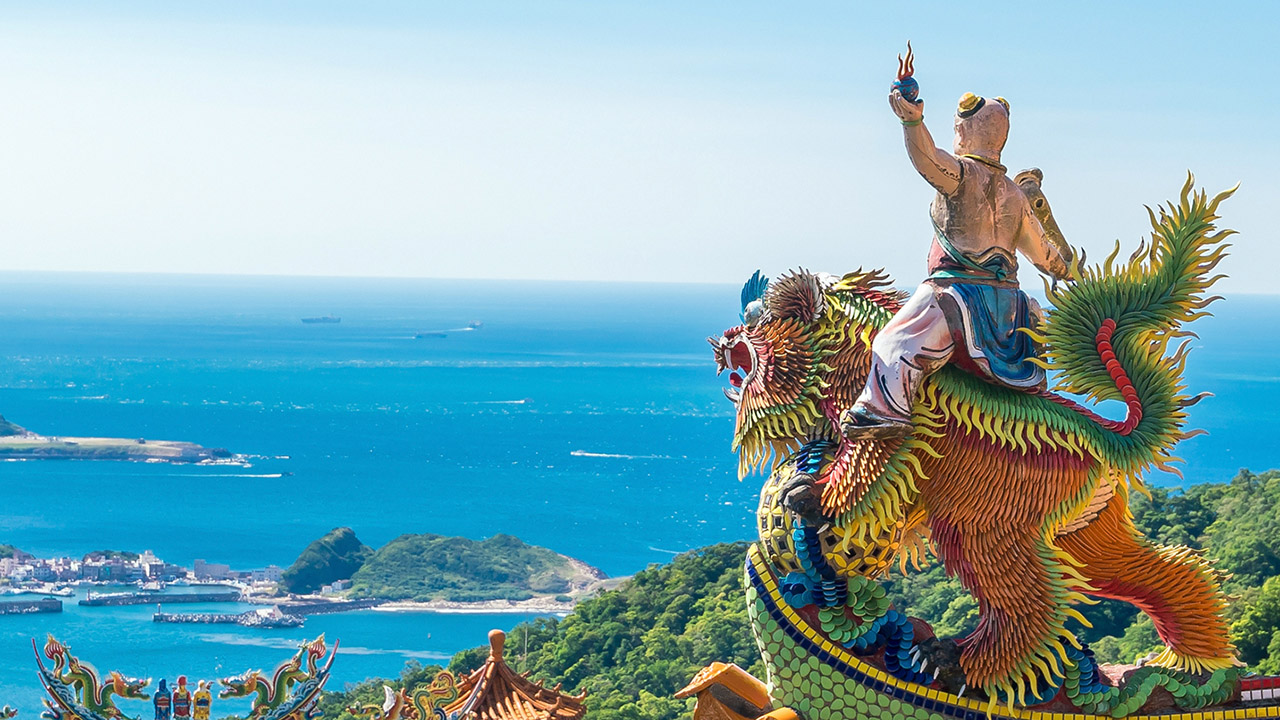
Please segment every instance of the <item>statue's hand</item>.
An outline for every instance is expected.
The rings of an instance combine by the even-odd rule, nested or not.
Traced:
[[[923,100],[918,100],[914,102],[906,100],[896,88],[889,95],[889,102],[893,111],[902,122],[917,122],[923,119]]]

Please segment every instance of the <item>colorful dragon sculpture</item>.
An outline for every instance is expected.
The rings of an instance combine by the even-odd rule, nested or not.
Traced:
[[[855,272],[840,278],[800,271],[769,283],[757,274],[743,290],[743,324],[711,340],[720,372],[728,371],[741,473],[768,466],[773,471],[760,496],[759,535],[747,564],[749,610],[766,667],[771,700],[811,720],[857,717],[891,703],[914,717],[966,716],[967,707],[1046,708],[1119,717],[1163,703],[1185,710],[1224,703],[1238,690],[1240,671],[1228,633],[1218,575],[1203,558],[1188,549],[1161,546],[1142,536],[1132,522],[1128,499],[1150,467],[1169,469],[1175,444],[1188,437],[1185,409],[1200,398],[1187,394],[1181,377],[1188,347],[1182,325],[1203,316],[1230,231],[1216,229],[1218,206],[1232,191],[1211,198],[1193,189],[1190,176],[1178,202],[1151,214],[1153,236],[1125,263],[1116,263],[1120,245],[1101,266],[1084,266],[1077,251],[1073,284],[1045,289],[1054,307],[1035,338],[1045,348],[1040,361],[1056,379],[1055,392],[1015,390],[989,383],[958,362],[930,378],[913,410],[914,433],[904,440],[850,442],[841,436],[838,419],[867,380],[871,340],[904,301],[882,272]],[[957,642],[937,640],[928,627],[891,609],[877,580],[893,565],[919,567],[932,554],[974,596],[981,615],[976,631]],[[1167,649],[1121,683],[1109,681],[1067,625],[1084,619],[1074,606],[1093,597],[1129,601],[1150,616]],[[1059,393],[1124,403],[1125,419],[1108,420]],[[820,507],[801,512],[785,498],[801,486],[820,490]]]
[[[113,670],[104,682],[94,667],[71,654],[70,648],[49,635],[44,647],[44,656],[55,663],[53,669],[47,669],[44,665],[34,639],[32,643],[37,659],[41,681],[50,697],[45,702],[47,710],[42,716],[51,720],[126,720],[127,716],[116,707],[112,697],[143,700],[151,698],[143,690],[150,684],[150,680],[129,678]]]
[[[457,678],[447,671],[440,671],[427,686],[419,688],[411,694],[405,689],[396,690],[384,685],[385,700],[382,705],[366,704],[347,708],[350,714],[372,720],[446,720],[449,716],[444,709],[460,697]]]
[[[316,703],[329,676],[330,668],[337,651],[337,641],[326,662],[320,666],[320,660],[325,657],[327,650],[323,635],[312,641],[303,643],[296,654],[276,668],[269,681],[261,670],[251,670],[236,676],[219,679],[224,688],[219,694],[220,699],[254,696],[248,720],[304,720],[314,716]]]

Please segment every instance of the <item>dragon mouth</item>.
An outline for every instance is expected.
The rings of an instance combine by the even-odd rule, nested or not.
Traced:
[[[717,364],[717,375],[729,370],[728,380],[729,386],[722,389],[728,399],[736,405],[740,401],[742,388],[749,384],[754,377],[757,366],[757,360],[755,350],[747,339],[736,333],[728,333],[717,340],[712,339],[711,343],[715,349]]]

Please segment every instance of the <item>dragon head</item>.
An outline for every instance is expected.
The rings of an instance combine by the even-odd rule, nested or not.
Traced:
[[[740,454],[740,476],[765,465],[771,458],[793,452],[806,442],[817,439],[838,440],[836,425],[839,411],[853,403],[869,371],[871,338],[901,305],[901,294],[883,289],[889,281],[880,271],[850,273],[842,279],[800,270],[769,282],[757,272],[742,290],[742,324],[725,331],[719,338],[710,338],[719,373],[728,372],[729,386],[724,393],[737,408],[733,446]]]
[[[44,648],[44,654],[49,659],[60,665],[65,663],[69,652],[69,648],[55,639],[53,635],[49,633]]]
[[[219,692],[218,697],[224,699],[245,697],[255,692],[261,684],[266,684],[261,670],[251,670],[239,675],[223,678],[218,681],[225,688]]]
[[[313,641],[304,643],[301,647],[306,657],[306,663],[310,674],[314,676],[319,660],[323,658],[327,651],[327,647],[325,641],[325,636],[322,634]]]
[[[151,682],[150,678],[144,679],[129,678],[116,671],[112,671],[109,676],[108,682],[116,696],[127,699],[138,699],[145,700],[151,696],[143,691]]]

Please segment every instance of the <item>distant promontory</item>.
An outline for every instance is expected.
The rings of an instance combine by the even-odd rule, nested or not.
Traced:
[[[45,436],[30,431],[0,417],[0,459],[74,459],[123,460],[176,463],[237,462],[238,458],[225,449],[203,447],[194,443],[162,440],[90,437]]]

